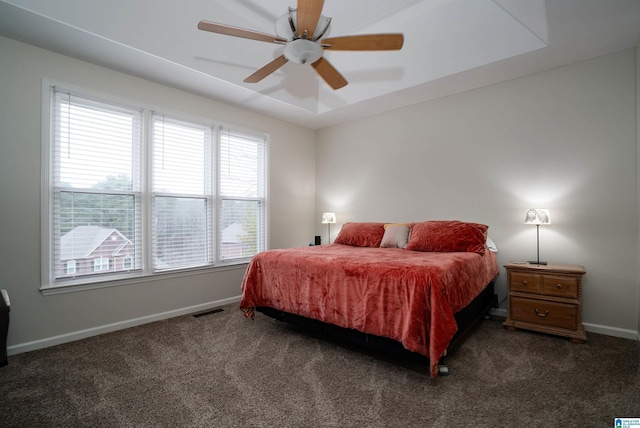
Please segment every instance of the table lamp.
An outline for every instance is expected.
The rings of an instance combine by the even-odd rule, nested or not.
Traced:
[[[537,209],[531,208],[527,210],[525,221],[525,224],[536,225],[537,231],[537,261],[527,261],[531,264],[543,265],[547,265],[547,262],[543,261],[540,261],[539,252],[539,225],[547,225],[551,224],[550,217],[549,209]]]
[[[328,226],[328,241],[329,245],[331,243],[330,226],[331,224],[336,223],[336,217],[335,213],[331,212],[324,212],[322,218],[322,224],[327,224]]]

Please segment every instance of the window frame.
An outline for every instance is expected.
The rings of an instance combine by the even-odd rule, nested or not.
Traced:
[[[232,269],[244,269],[252,257],[225,260],[220,257],[221,236],[220,224],[222,200],[219,190],[218,171],[218,161],[220,146],[220,129],[226,128],[264,138],[264,158],[262,180],[264,191],[261,210],[263,234],[262,245],[258,252],[269,248],[269,236],[268,217],[269,205],[267,196],[270,142],[268,133],[245,127],[175,111],[171,108],[150,106],[144,103],[129,100],[64,83],[43,78],[42,85],[42,115],[41,119],[42,131],[41,184],[42,188],[41,197],[42,206],[41,213],[42,244],[41,248],[42,268],[40,291],[45,295],[62,293],[129,284],[152,281],[161,277],[182,277]],[[74,276],[56,279],[54,223],[54,193],[53,158],[55,146],[53,141],[54,109],[54,90],[57,86],[75,96],[92,99],[102,103],[136,108],[142,110],[141,151],[141,175],[142,185],[140,201],[141,213],[141,246],[142,258],[141,269],[135,267],[112,273],[82,276]],[[174,120],[196,125],[209,126],[213,129],[213,162],[211,166],[213,179],[213,197],[209,201],[212,207],[210,218],[211,230],[207,232],[212,254],[211,263],[203,266],[193,266],[159,270],[154,270],[152,260],[155,249],[152,240],[153,219],[152,214],[152,205],[158,193],[154,193],[152,179],[153,164],[152,131],[154,114],[164,115]],[[76,259],[76,271],[78,266]]]

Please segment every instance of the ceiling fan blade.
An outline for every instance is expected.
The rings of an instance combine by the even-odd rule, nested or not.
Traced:
[[[336,50],[343,50],[364,51],[369,50],[373,51],[394,50],[402,49],[404,37],[402,33],[390,33],[388,34],[379,34],[359,35],[336,37],[324,39],[320,42],[325,49]]]
[[[322,57],[311,64],[316,71],[325,81],[328,84],[335,90],[339,89],[347,85],[347,80],[323,57]]]
[[[245,29],[237,27],[205,21],[200,21],[198,24],[198,29],[215,33],[260,41],[274,43],[286,43],[288,40],[276,36]]]
[[[307,38],[311,39],[314,33],[323,8],[324,0],[297,0],[297,31],[299,36],[303,37],[305,29],[307,32]]]
[[[249,83],[256,83],[260,81],[278,69],[285,64],[288,60],[282,55],[255,72],[244,80],[244,82]]]

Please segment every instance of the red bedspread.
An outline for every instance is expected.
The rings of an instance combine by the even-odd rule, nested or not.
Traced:
[[[358,247],[332,244],[328,245],[265,251],[255,256],[247,268],[242,285],[243,294],[240,308],[251,314],[254,307],[265,306],[370,334],[395,339],[407,349],[429,357],[432,377],[437,375],[437,364],[457,330],[454,314],[471,302],[499,272],[495,254],[489,251],[484,254],[455,252],[451,253],[421,252],[395,248],[380,248]]]

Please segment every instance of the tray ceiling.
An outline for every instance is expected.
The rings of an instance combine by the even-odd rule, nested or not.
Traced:
[[[201,20],[212,21],[275,35],[274,22],[290,6],[295,7],[295,0],[237,0],[200,0],[161,2],[150,0],[59,0],[52,2],[37,0],[1,0],[0,5],[0,34],[57,52],[313,128],[317,128],[548,69],[635,46],[640,28],[640,2],[635,0],[398,0],[325,0],[323,15],[332,17],[331,36],[388,32],[404,32],[405,42],[401,51],[377,52],[325,51],[325,56],[350,83],[344,88],[334,91],[320,79],[309,65],[289,63],[257,84],[243,83],[243,79],[282,53],[283,46],[200,31],[196,25]]]

